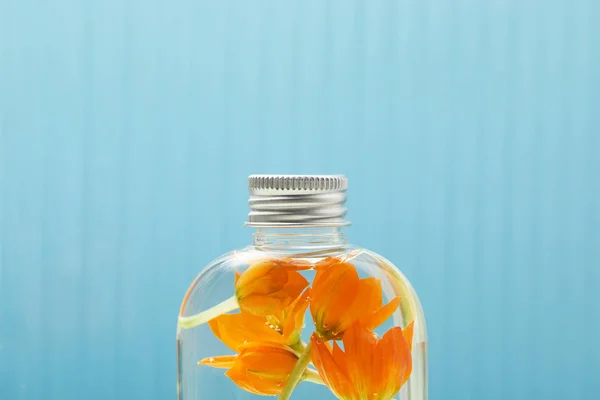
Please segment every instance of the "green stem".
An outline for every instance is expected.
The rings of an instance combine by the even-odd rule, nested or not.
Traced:
[[[312,341],[307,344],[299,358],[286,383],[278,399],[281,400],[288,400],[296,386],[306,375],[306,370],[311,360],[312,345]]]
[[[239,305],[236,297],[232,295],[232,297],[224,301],[209,309],[197,314],[187,317],[179,317],[178,324],[181,328],[190,328],[206,323],[212,319],[217,317],[228,312],[233,311],[239,308]]]
[[[301,341],[298,342],[290,345],[287,345],[299,355],[304,351],[306,344]]]
[[[317,384],[324,385],[326,385],[325,384],[318,372],[309,368],[307,368],[305,372],[305,375],[304,380],[310,382]]]

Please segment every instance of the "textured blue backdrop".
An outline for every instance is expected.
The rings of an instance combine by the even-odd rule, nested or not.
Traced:
[[[249,243],[250,230],[242,227],[246,212],[246,175],[253,173],[346,173],[350,179],[350,239],[388,256],[406,272],[421,296],[430,329],[430,393],[432,399],[593,399],[600,394],[600,104],[600,3],[596,0],[244,1],[0,0],[0,399],[15,400],[173,399],[175,395],[175,321],[182,294],[202,266],[225,250]]]

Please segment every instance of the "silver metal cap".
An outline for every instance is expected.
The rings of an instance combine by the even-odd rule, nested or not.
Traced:
[[[347,212],[345,205],[348,180],[344,175],[251,175],[248,179],[248,185],[250,193],[249,205],[251,209],[248,216],[247,226],[263,227],[330,227],[349,225],[348,221],[344,218]]]

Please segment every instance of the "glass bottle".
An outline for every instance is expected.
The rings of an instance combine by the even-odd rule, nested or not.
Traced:
[[[185,294],[179,314],[177,336],[178,400],[241,400],[272,396],[282,400],[334,399],[355,400],[427,400],[427,339],[424,315],[416,294],[407,279],[391,262],[369,250],[348,244],[342,228],[348,224],[345,207],[347,178],[337,175],[253,175],[249,177],[250,210],[247,226],[255,228],[252,245],[220,256],[202,270]]]

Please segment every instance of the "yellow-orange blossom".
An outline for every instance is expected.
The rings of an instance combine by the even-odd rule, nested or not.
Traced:
[[[293,302],[283,310],[274,315],[264,316],[258,316],[242,310],[235,314],[224,314],[208,322],[213,333],[226,345],[236,352],[240,346],[247,342],[269,342],[294,346],[300,342],[300,335],[304,321],[304,315],[307,308],[310,289],[307,289]]]
[[[199,364],[228,369],[225,374],[240,387],[252,393],[262,395],[274,395],[278,394],[290,373],[296,364],[298,357],[293,351],[286,346],[272,343],[249,343],[239,347],[239,354],[234,356],[221,356],[206,358],[200,361]]]
[[[380,280],[372,277],[360,279],[353,264],[331,257],[318,263],[315,267],[317,272],[313,283],[310,306],[311,313],[316,327],[316,331],[320,338],[324,340],[341,339],[345,331],[353,322],[358,321],[368,329],[373,329],[385,322],[393,313],[401,302],[399,297],[394,298],[386,305],[382,307],[382,292]]]
[[[313,346],[312,357],[313,363],[326,384],[339,399],[346,400],[388,400],[394,396],[409,378],[412,370],[412,359],[411,354],[413,330],[413,322],[404,331],[399,327],[391,328],[380,338],[356,321],[352,326],[347,329],[343,337],[344,351],[335,341],[332,348],[315,334],[310,338]]]
[[[284,309],[297,299],[309,283],[297,270],[309,269],[310,265],[295,263],[285,259],[278,260],[274,259],[260,262],[252,265],[240,275],[236,275],[234,287],[237,301],[241,310],[260,316],[271,315],[278,315]]]

